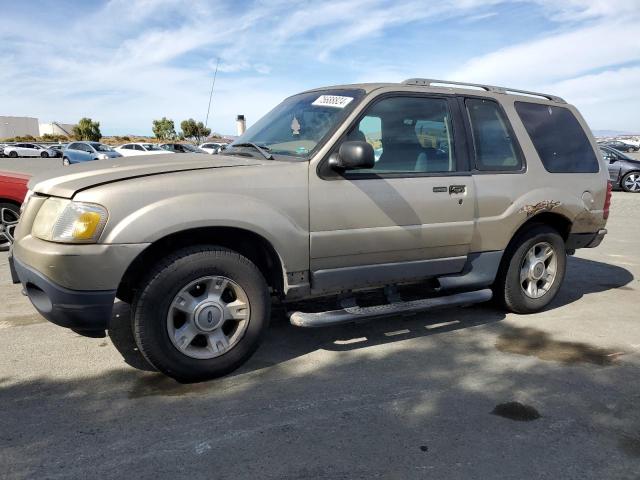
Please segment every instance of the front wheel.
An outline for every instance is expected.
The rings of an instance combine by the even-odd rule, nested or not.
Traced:
[[[541,310],[551,302],[558,292],[565,275],[566,265],[566,254],[564,240],[556,230],[548,226],[540,225],[526,230],[520,234],[505,252],[505,257],[501,265],[494,288],[494,296],[499,301],[510,311],[523,314],[533,313]]]
[[[49,158],[49,154],[46,152],[42,152],[40,156],[42,157],[40,158]]]
[[[133,302],[133,327],[137,345],[147,360],[160,371],[180,381],[193,382],[222,376],[236,369],[248,360],[259,345],[267,328],[270,317],[270,298],[267,285],[260,271],[250,260],[235,252],[219,247],[201,246],[187,248],[177,252],[157,266],[143,283]]]
[[[621,185],[622,189],[626,192],[633,193],[640,193],[640,172],[629,172],[623,177],[621,181]]]
[[[65,166],[69,166],[70,164],[69,158],[67,157],[63,157],[62,164]]]
[[[14,240],[14,232],[19,220],[20,212],[18,207],[12,204],[6,203],[0,203],[0,251],[8,251]]]
[[[18,153],[16,151],[12,151],[9,153],[9,157],[12,158],[16,158],[18,157]]]

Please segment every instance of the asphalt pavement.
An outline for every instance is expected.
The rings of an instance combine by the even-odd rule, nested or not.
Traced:
[[[557,298],[545,312],[527,316],[507,314],[489,305],[452,309],[409,317],[382,319],[365,324],[310,330],[293,327],[276,311],[266,342],[243,368],[224,379],[184,386],[157,373],[132,367],[147,368],[131,341],[127,305],[117,304],[110,338],[90,339],[45,322],[10,281],[6,253],[0,254],[0,478],[68,478],[361,479],[379,478],[402,479],[445,478],[468,479],[636,479],[640,477],[640,312],[638,308],[640,268],[640,195],[615,192],[608,236],[598,249],[580,251],[569,261],[567,278]]]

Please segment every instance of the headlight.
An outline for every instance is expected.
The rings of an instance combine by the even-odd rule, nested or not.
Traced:
[[[37,215],[32,228],[32,235],[43,240],[65,243],[95,243],[102,232],[107,221],[108,213],[104,207],[96,204],[85,203],[56,198],[49,198],[44,202]]]

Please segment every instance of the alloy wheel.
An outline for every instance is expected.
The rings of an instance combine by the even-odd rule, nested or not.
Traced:
[[[623,185],[626,190],[632,192],[640,192],[640,173],[631,173],[624,178]]]
[[[171,302],[167,318],[167,332],[172,343],[180,352],[192,358],[201,359],[210,359],[222,355],[235,347],[242,338],[249,324],[250,310],[248,297],[243,288],[231,279],[221,276],[207,276],[194,281],[183,287]]]
[[[542,297],[550,290],[554,283],[557,271],[557,256],[552,246],[547,242],[540,242],[532,246],[526,254],[521,265],[520,272],[520,281],[521,287],[525,294],[530,298],[536,299]]]
[[[14,234],[19,218],[19,213],[9,208],[0,208],[0,248],[6,249],[12,245],[14,241]]]

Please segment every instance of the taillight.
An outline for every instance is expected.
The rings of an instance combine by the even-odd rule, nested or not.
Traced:
[[[607,183],[607,189],[605,201],[603,211],[603,217],[605,220],[608,219],[610,211],[611,200],[612,196],[612,184],[609,180]]]

